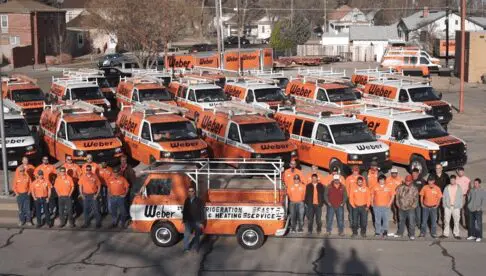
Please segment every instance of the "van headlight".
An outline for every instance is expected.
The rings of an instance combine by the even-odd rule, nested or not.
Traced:
[[[162,152],[161,154],[163,158],[170,158],[172,155],[172,153],[170,152]]]
[[[295,150],[291,152],[291,156],[297,156],[297,150],[296,152]]]
[[[120,148],[116,148],[115,151],[115,153],[121,153],[122,151],[122,149]]]
[[[82,150],[74,150],[74,156],[78,157],[82,157],[86,155],[86,152]]]
[[[202,149],[201,151],[200,149],[200,154],[203,155],[207,154],[207,149]]]
[[[433,160],[437,159],[438,155],[437,156],[437,151],[433,150],[429,152],[430,158]]]
[[[27,146],[26,149],[26,151],[33,151],[35,149],[33,145],[29,146]]]
[[[253,153],[253,158],[261,158],[262,156],[262,155],[257,153]]]
[[[358,160],[359,159],[359,155],[355,154],[349,154],[348,157],[349,160]]]
[[[390,152],[388,149],[385,153],[385,156],[388,157],[390,156]]]

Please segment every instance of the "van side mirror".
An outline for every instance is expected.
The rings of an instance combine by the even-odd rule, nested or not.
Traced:
[[[288,130],[285,130],[284,135],[285,135],[285,139],[288,140],[290,139],[290,134]]]
[[[438,95],[438,96],[441,101],[443,96],[442,92],[439,92]]]
[[[198,136],[198,137],[202,137],[203,134],[202,129],[198,128],[197,128],[196,132]]]
[[[355,91],[354,93],[356,97],[358,100],[362,98],[362,96],[360,92],[359,91]]]
[[[397,140],[403,140],[407,138],[407,134],[404,132],[400,130],[397,132]]]
[[[252,103],[251,99],[248,97],[246,97],[245,100],[246,103]]]

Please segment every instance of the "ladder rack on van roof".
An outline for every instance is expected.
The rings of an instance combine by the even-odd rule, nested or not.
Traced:
[[[4,112],[13,114],[15,113],[19,113],[20,115],[24,115],[24,109],[13,101],[7,98],[4,98],[3,101]],[[8,110],[5,112],[5,107]]]
[[[285,72],[281,71],[276,72],[271,69],[269,70],[250,70],[246,72],[251,76],[254,76],[270,78],[285,77],[284,73]]]
[[[392,77],[395,79],[385,78],[382,78],[371,81],[370,83],[378,84],[382,84],[387,85],[385,84],[394,85],[398,85],[402,86],[407,85],[407,86],[416,85],[423,85],[430,86],[430,82],[429,80],[425,80],[421,81],[417,79],[413,79],[399,78]]]
[[[104,73],[101,71],[96,69],[82,68],[78,70],[65,69],[64,68],[62,72],[63,76],[68,77],[84,76],[99,77],[104,77]]]
[[[100,113],[102,117],[103,115],[104,110],[102,107],[94,105],[84,101],[77,100],[75,101],[67,101],[65,105],[46,105],[47,108],[51,108],[52,110],[59,111],[61,114],[62,117],[65,114],[83,114]]]
[[[342,109],[336,106],[324,106],[316,104],[306,104],[298,103],[293,106],[279,106],[277,110],[279,112],[284,111],[288,111],[294,114],[299,115],[297,114],[307,115],[318,118],[338,117],[347,115],[344,109]]]
[[[390,68],[387,70],[379,70],[379,68],[370,68],[366,69],[355,69],[354,72],[355,75],[363,75],[377,77],[381,76],[383,74],[393,74],[393,70]]]
[[[317,84],[334,83],[348,84],[351,80],[343,77],[337,76],[338,77],[332,76],[304,76],[303,78],[299,78],[305,83],[309,82],[313,82]]]
[[[413,102],[409,103],[404,103],[398,102],[385,98],[373,95],[365,94],[359,101],[364,104],[366,107],[370,106],[374,106],[382,108],[393,108],[406,110],[410,110],[421,111],[423,112],[431,109],[431,107],[422,103]]]
[[[367,112],[371,111],[381,113],[385,115],[391,116],[403,114],[414,113],[419,113],[425,114],[425,112],[423,111],[418,110],[414,109],[410,109],[402,110],[401,108],[397,108],[384,106],[371,107],[365,106],[365,108],[359,111],[359,113],[363,112]]]
[[[240,83],[241,84],[264,84],[277,85],[275,84],[279,81],[276,80],[259,77],[250,76],[247,76],[238,78],[237,79],[235,83],[236,84]]]
[[[238,115],[261,115],[266,116],[274,112],[270,109],[264,108],[241,102],[233,101],[226,101],[228,102],[223,102],[213,107],[206,108],[203,110],[212,110],[214,114],[219,113],[227,114],[230,117]]]
[[[97,86],[99,86],[98,85],[97,81],[89,81],[88,78],[84,78],[78,77],[79,78],[61,77],[57,77],[57,78],[53,76],[52,78],[52,82],[58,84],[70,85],[79,84],[91,84]]]
[[[7,86],[17,85],[28,84],[37,84],[37,80],[24,75],[15,74],[10,77],[3,77],[1,80],[1,82],[6,82]]]
[[[299,68],[298,72],[298,76],[305,77],[346,77],[346,70],[340,72],[334,71],[331,67],[331,70],[323,70],[322,68],[316,69],[306,69],[304,70]]]
[[[161,84],[160,80],[159,80],[152,76],[146,76],[128,77],[121,77],[120,75],[120,82],[127,82],[129,81],[134,83],[135,84]]]
[[[188,84],[192,85],[197,84],[216,84],[216,80],[208,78],[206,78],[203,76],[185,76],[181,78],[179,80],[181,84]]]
[[[164,115],[171,114],[182,115],[188,111],[186,108],[178,107],[178,106],[160,102],[152,100],[150,101],[138,102],[134,103],[131,107],[132,112],[141,112],[144,117],[152,115]]]

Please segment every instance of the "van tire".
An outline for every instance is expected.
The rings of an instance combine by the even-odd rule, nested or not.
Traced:
[[[340,161],[336,159],[332,159],[329,166],[329,172],[332,172],[334,168],[337,168],[342,176],[344,173],[344,167],[341,161]]]
[[[263,232],[259,226],[251,225],[244,225],[240,227],[239,227],[236,234],[239,245],[243,248],[249,250],[254,250],[259,248],[263,245],[265,237]]]
[[[151,232],[151,237],[154,244],[160,247],[168,247],[172,246],[177,243],[180,238],[180,235],[172,224],[168,222],[160,221],[155,223],[152,227]]]
[[[422,156],[414,155],[411,159],[409,165],[409,172],[411,173],[413,168],[418,167],[418,168],[420,171],[419,177],[422,178],[428,173],[427,170],[427,164],[425,160]]]

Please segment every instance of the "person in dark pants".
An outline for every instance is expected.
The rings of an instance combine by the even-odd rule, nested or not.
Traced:
[[[91,211],[94,215],[96,220],[96,228],[101,228],[101,215],[99,211],[98,201],[97,200],[99,195],[101,184],[99,179],[92,171],[91,165],[86,165],[86,173],[81,176],[79,180],[79,192],[83,200],[83,204],[84,222],[82,228],[86,228],[89,226],[91,218]]]
[[[183,214],[184,232],[183,244],[184,246],[184,252],[189,252],[191,243],[190,237],[191,238],[193,231],[195,236],[194,239],[194,247],[198,252],[200,244],[200,235],[202,234],[204,219],[205,221],[205,214],[204,205],[202,201],[195,195],[195,190],[193,186],[188,189],[188,196],[185,201],[182,213]]]
[[[474,181],[472,186],[468,193],[467,199],[468,217],[469,226],[468,229],[468,236],[467,240],[474,240],[477,242],[481,242],[483,234],[482,219],[483,212],[486,208],[486,191],[481,188],[481,179],[477,178]]]
[[[450,178],[448,174],[444,172],[443,171],[443,166],[440,164],[436,164],[434,173],[430,174],[435,177],[435,184],[440,188],[441,192],[443,192],[445,187],[450,184]],[[438,212],[437,219],[437,223],[439,223],[439,220],[442,226],[444,225],[444,210],[442,204],[440,204],[437,210]]]
[[[136,174],[133,168],[129,163],[128,165],[128,156],[124,155],[120,157],[120,161],[119,174],[124,177],[127,181],[129,185],[129,192],[128,192],[125,200],[126,210],[129,210],[131,204],[135,195],[141,188],[141,186],[135,187],[136,181]],[[127,220],[130,220],[130,215],[128,212],[128,216]]]
[[[72,207],[72,199],[71,197],[74,190],[74,184],[73,180],[66,172],[66,168],[60,166],[58,176],[55,181],[54,187],[58,196],[58,206],[60,223],[59,227],[63,228],[66,224],[66,220],[69,220],[70,226],[72,228],[76,227],[75,226]]]
[[[27,173],[24,166],[22,164],[18,169],[18,174],[14,175],[13,186],[13,190],[17,198],[18,207],[19,213],[19,226],[23,226],[27,222],[33,225],[32,222],[30,207],[30,194],[31,178]]]
[[[415,240],[415,210],[419,202],[419,196],[418,190],[416,186],[412,184],[414,178],[409,174],[405,179],[405,183],[396,188],[395,200],[399,211],[399,224],[397,233],[394,237],[402,237],[406,223],[408,218],[408,233],[410,240]]]
[[[436,238],[437,216],[437,210],[442,198],[442,193],[440,187],[435,184],[436,178],[432,175],[430,175],[427,180],[427,185],[423,187],[420,193],[420,202],[422,206],[422,224],[420,237],[424,237],[427,229],[427,224],[430,215],[431,224],[431,228],[430,233],[432,238]]]
[[[114,169],[112,177],[108,180],[107,184],[108,192],[108,197],[110,200],[111,211],[112,217],[112,227],[115,228],[118,226],[119,219],[123,228],[127,226],[126,224],[127,212],[125,203],[125,199],[129,189],[129,185],[127,181],[124,177],[119,174],[119,169]]]
[[[38,170],[36,177],[36,180],[32,183],[31,188],[31,194],[34,200],[37,223],[36,228],[40,228],[42,225],[42,209],[44,212],[46,223],[50,228],[52,227],[49,209],[49,199],[51,195],[51,191],[50,184],[47,180],[44,179],[44,174],[42,170]]]
[[[415,168],[413,169],[412,170],[412,177],[413,185],[417,188],[418,194],[426,184],[426,181],[422,178],[420,177],[420,173],[419,169]],[[422,224],[422,209],[420,204],[417,204],[417,206],[415,209],[415,223],[417,228],[420,229]]]
[[[324,198],[327,206],[326,219],[326,235],[329,236],[331,235],[333,220],[335,215],[337,220],[339,236],[344,236],[344,206],[348,198],[345,186],[340,182],[340,175],[335,175],[332,182],[325,190],[325,194]]]
[[[322,227],[322,207],[324,203],[324,197],[325,187],[319,182],[317,174],[312,174],[311,179],[311,183],[306,185],[305,198],[305,203],[307,207],[308,227],[308,232],[312,234],[313,228],[314,216],[316,221],[317,229],[317,233],[321,233]]]
[[[360,228],[360,233],[362,237],[366,237],[367,224],[368,216],[368,212],[371,202],[371,198],[370,189],[364,183],[364,178],[360,176],[357,180],[357,185],[351,188],[349,192],[349,200],[351,205],[353,209],[353,214],[352,237],[356,237],[358,233],[358,228]]]
[[[57,210],[58,204],[57,205],[58,197],[58,196],[53,186],[56,176],[57,172],[55,167],[51,164],[49,164],[49,157],[47,156],[43,156],[42,159],[42,164],[41,164],[35,168],[34,173],[36,176],[40,170],[41,171],[43,172],[44,179],[48,181],[51,191],[49,201],[49,211],[51,216],[53,216],[52,220],[54,220],[57,215],[59,210]]]

